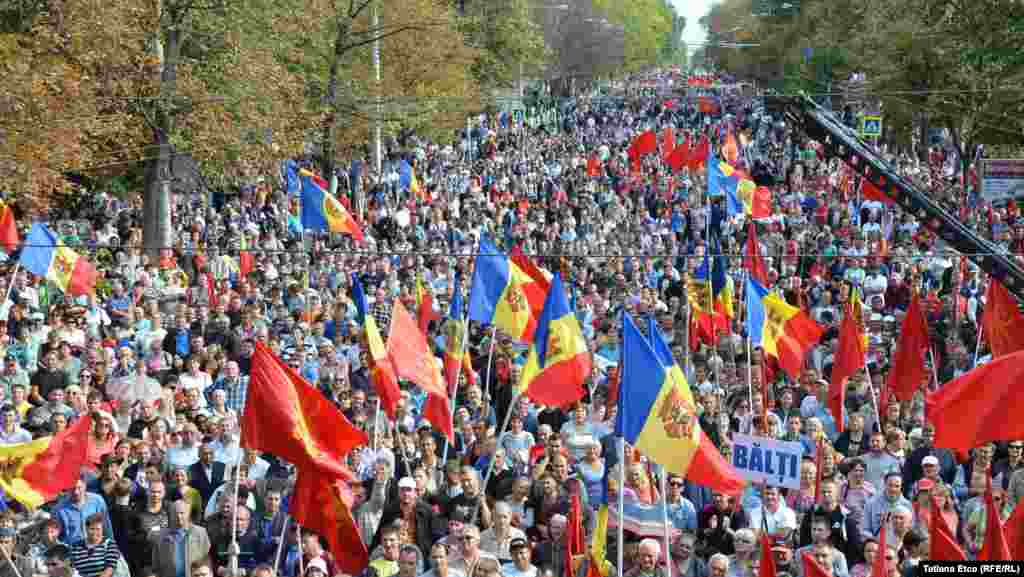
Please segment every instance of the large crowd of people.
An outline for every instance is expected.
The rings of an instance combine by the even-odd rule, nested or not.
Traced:
[[[175,244],[154,257],[141,249],[140,203],[101,195],[102,216],[52,223],[64,240],[96,264],[99,276],[94,294],[72,299],[9,260],[4,266],[9,301],[0,336],[1,445],[15,445],[62,431],[84,415],[93,416],[87,465],[79,481],[36,511],[6,495],[0,519],[0,576],[103,577],[227,577],[235,541],[241,570],[254,577],[335,577],[340,571],[322,536],[300,527],[288,516],[295,469],[288,463],[239,445],[255,342],[261,341],[316,387],[373,440],[347,457],[357,478],[353,514],[372,561],[364,574],[377,577],[585,575],[591,560],[566,554],[573,501],[580,501],[588,550],[596,504],[605,493],[666,513],[667,527],[629,527],[622,549],[625,576],[748,577],[759,575],[761,533],[768,532],[778,573],[801,576],[804,551],[835,577],[865,577],[878,556],[891,557],[893,576],[928,558],[932,509],[937,507],[968,556],[978,555],[987,522],[982,496],[989,481],[1006,517],[1024,493],[1024,439],[985,445],[963,456],[935,446],[921,395],[909,403],[878,397],[890,368],[896,333],[914,289],[926,297],[934,388],[986,359],[986,344],[977,338],[986,282],[979,270],[921,227],[916,215],[860,197],[840,162],[729,87],[713,90],[721,113],[706,114],[667,73],[652,77],[661,94],[584,94],[559,102],[554,124],[525,126],[498,115],[485,116],[450,143],[409,138],[389,144],[380,175],[363,157],[361,171],[339,173],[339,197],[365,190],[366,204],[356,208],[367,242],[335,234],[303,233],[297,199],[283,174],[264,177],[228,194],[199,191],[174,194]],[[593,357],[584,400],[570,407],[539,407],[513,394],[527,350],[507,336],[472,322],[468,349],[473,374],[462,374],[454,407],[455,441],[451,444],[421,416],[425,394],[406,382],[393,420],[380,413],[350,289],[350,273],[358,273],[378,326],[387,331],[392,302],[416,311],[417,283],[432,295],[440,318],[427,328],[439,356],[446,349],[444,322],[454,289],[468,291],[476,243],[484,233],[506,251],[516,245],[539,266],[562,274]],[[723,495],[674,474],[666,477],[638,451],[620,461],[613,420],[620,358],[620,319],[655,317],[695,395],[701,428],[728,459],[735,433],[767,435],[804,444],[800,490],[751,485],[742,495]],[[688,280],[710,249],[707,222],[715,222],[737,304],[743,302],[742,250],[753,229],[773,288],[825,327],[825,335],[807,356],[800,379],[792,379],[758,349],[748,357],[741,311],[715,339],[694,338]],[[633,169],[626,150],[636,133],[673,127],[678,141],[727,129],[740,137],[740,165],[773,179],[771,215],[750,230],[740,217],[726,217],[722,199],[708,198],[702,170],[672,173],[655,154]],[[947,171],[940,148],[923,163],[897,152],[879,151],[909,178],[955,211],[981,234],[1017,254],[1024,235],[1016,205],[989,206]],[[826,401],[841,319],[853,293],[861,294],[868,340],[868,369],[851,377],[841,435]],[[402,185],[400,160],[415,164],[422,193]],[[244,245],[254,258],[254,271],[240,276],[238,252]],[[607,540],[608,561],[619,562],[614,528]]]

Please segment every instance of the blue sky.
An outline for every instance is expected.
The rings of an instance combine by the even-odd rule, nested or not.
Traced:
[[[678,13],[686,18],[687,24],[683,36],[684,42],[703,42],[705,38],[704,30],[697,23],[698,19],[707,13],[714,0],[671,0]]]

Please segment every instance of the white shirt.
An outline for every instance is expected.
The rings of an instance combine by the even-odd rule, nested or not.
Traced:
[[[797,524],[795,512],[784,503],[780,501],[778,509],[774,513],[765,510],[764,506],[754,509],[750,515],[750,527],[760,530],[765,526],[762,522],[762,518],[767,512],[766,521],[767,529],[769,533],[776,533],[783,529],[787,529],[792,531],[797,529]]]

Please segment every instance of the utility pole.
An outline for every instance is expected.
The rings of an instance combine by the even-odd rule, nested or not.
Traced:
[[[382,98],[382,88],[380,35],[379,10],[378,3],[374,2],[372,17],[372,27],[378,38],[374,41],[373,50],[373,60],[375,75],[377,97],[376,108],[376,116],[374,130],[374,138],[373,161],[379,179],[382,172],[382,117],[383,113]]]

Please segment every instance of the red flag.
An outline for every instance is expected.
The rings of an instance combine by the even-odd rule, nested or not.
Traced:
[[[417,274],[416,283],[416,297],[417,307],[418,327],[421,332],[426,334],[431,320],[440,321],[440,314],[434,310],[432,293],[423,286],[421,278]]]
[[[855,294],[846,307],[846,312],[840,326],[838,346],[833,365],[830,383],[828,403],[838,431],[842,432],[845,428],[843,423],[846,385],[847,380],[865,365],[866,346],[864,340],[861,305],[859,299]]]
[[[675,136],[674,127],[668,126],[663,131],[661,150],[661,158],[666,161],[669,156],[671,155],[675,148]]]
[[[353,498],[350,488],[343,481],[326,477],[306,469],[300,469],[291,501],[291,511],[297,523],[316,532],[325,539],[339,569],[346,574],[359,576],[366,567],[369,559],[368,549],[362,540],[351,510]]]
[[[428,395],[423,407],[423,417],[437,430],[444,434],[450,443],[454,443],[454,435],[450,402],[447,397],[443,397],[428,394]]]
[[[12,208],[4,203],[0,209],[0,246],[9,254],[16,250],[20,242],[16,222]]]
[[[931,509],[931,519],[929,524],[930,534],[929,540],[930,546],[929,560],[936,561],[967,561],[967,556],[959,545],[948,524],[945,520],[933,499]]]
[[[239,276],[244,280],[254,269],[254,263],[253,256],[248,250],[242,250],[239,254]]]
[[[1016,299],[1012,297],[1002,283],[993,278],[990,282],[986,295],[986,305],[982,319],[985,336],[994,358],[1024,349],[1024,318],[1019,311]]]
[[[777,569],[772,551],[772,545],[767,535],[762,531],[760,538],[761,554],[758,577],[776,577],[777,573]]]
[[[726,134],[722,147],[721,153],[727,163],[733,166],[738,164],[739,151],[735,136],[730,129]]]
[[[1024,381],[1024,351],[1019,351],[991,361],[945,384],[940,390],[927,394],[926,417],[937,427],[933,446],[966,451],[991,441],[1018,439],[1024,438],[1024,419],[1020,418],[1024,411],[1024,395],[1020,394],[1020,383]]]
[[[567,529],[565,555],[565,569],[567,577],[573,577],[575,574],[575,568],[573,560],[576,556],[584,555],[585,549],[584,533],[582,523],[582,514],[580,497],[578,493],[573,491],[571,496],[570,505],[570,509],[567,518]]]
[[[689,161],[690,149],[689,136],[685,141],[674,148],[666,159],[666,163],[669,164],[673,171],[678,171],[685,167]]]
[[[587,177],[600,177],[601,173],[602,165],[600,160],[599,160],[596,155],[590,157],[587,162]]]
[[[1014,508],[1010,516],[1004,524],[1003,528],[1010,551],[1011,555],[1016,559],[1024,559],[1024,505],[1018,504]]]
[[[342,460],[353,448],[369,443],[366,434],[353,426],[345,416],[315,388],[295,371],[283,363],[262,342],[257,342],[251,364],[251,374],[246,403],[241,421],[241,446],[267,452],[290,462],[300,468],[313,466],[321,475],[352,480],[351,472],[342,464]]]
[[[923,356],[930,346],[927,323],[921,305],[919,296],[915,293],[907,310],[906,316],[901,324],[900,335],[886,385],[886,395],[894,395],[902,401],[908,401],[912,399],[915,392],[919,390],[927,375],[927,370]]]
[[[431,350],[424,333],[419,331],[416,322],[400,301],[395,301],[392,308],[390,329],[387,344],[387,353],[397,377],[413,382],[429,394],[440,396],[447,400],[447,388],[435,357]]]
[[[887,557],[889,548],[887,542],[887,536],[890,513],[884,513],[882,519],[881,527],[879,531],[878,552],[872,567],[871,577],[887,577],[889,573],[889,564],[895,562],[895,559],[891,559]]]
[[[706,134],[701,136],[701,138],[696,146],[690,149],[690,156],[688,161],[688,165],[691,171],[695,171],[704,166],[707,158],[710,146],[709,140]]]
[[[748,270],[751,277],[759,284],[764,287],[768,287],[769,284],[767,271],[760,252],[756,234],[756,225],[752,222],[748,222],[748,234],[744,254],[743,266]]]
[[[894,199],[889,197],[866,178],[862,177],[861,180],[861,195],[864,200],[873,200],[881,202],[887,206],[891,206],[895,203]]]
[[[208,272],[205,273],[206,279],[206,288],[208,295],[208,300],[211,308],[216,307],[218,303],[218,298],[216,289],[212,273]]]
[[[631,143],[628,149],[629,158],[637,162],[643,155],[657,152],[657,137],[653,131],[648,130],[637,136]]]
[[[815,560],[810,551],[805,551],[802,556],[803,572],[804,577],[831,577],[831,572],[826,570]]]
[[[752,199],[751,218],[756,219],[768,218],[771,217],[772,194],[771,189],[765,186],[759,186],[755,188]]]
[[[992,488],[992,480],[990,475],[986,475],[987,486],[984,498],[985,502],[985,539],[977,557],[977,561],[1008,561],[1013,560],[1004,530],[1001,517],[993,499]]]

